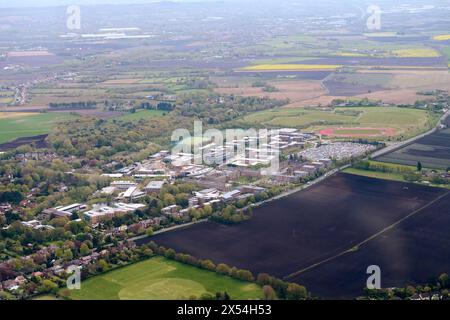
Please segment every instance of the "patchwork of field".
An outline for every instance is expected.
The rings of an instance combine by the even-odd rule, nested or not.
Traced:
[[[0,113],[0,143],[4,143],[22,137],[29,137],[37,135],[41,135],[49,133],[58,122],[73,119],[74,116],[70,114],[56,113]]]
[[[447,57],[438,57],[441,68],[433,68],[429,70],[425,68],[396,67],[358,68],[348,72],[298,71],[270,71],[258,72],[254,71],[234,72],[232,76],[211,78],[213,82],[218,86],[214,92],[225,94],[233,94],[245,96],[268,96],[274,98],[290,99],[290,106],[297,107],[327,105],[336,99],[360,99],[367,98],[374,101],[381,101],[396,104],[412,104],[424,98],[419,92],[439,89],[450,90],[450,75],[447,68]],[[275,88],[275,92],[253,87],[254,82],[263,82]],[[412,58],[397,58],[405,64],[410,63]],[[318,62],[324,59],[317,59]]]
[[[284,107],[255,113],[245,116],[236,122],[248,126],[287,127],[291,127],[314,130],[318,132],[322,130],[327,129],[358,128],[377,130],[381,128],[387,128],[391,136],[395,132],[396,136],[411,136],[417,133],[426,131],[430,126],[430,121],[429,114],[425,111],[414,109],[383,107],[338,108],[332,111],[323,111],[319,109],[310,109],[288,108]],[[352,136],[356,133],[352,131]],[[363,135],[367,135],[366,131]]]
[[[361,243],[400,221],[418,211],[426,217],[429,207],[436,205],[442,210],[437,214],[448,220],[450,216],[448,210],[448,190],[421,186],[399,182],[388,181],[340,173],[304,191],[255,209],[253,218],[249,221],[238,225],[226,226],[213,223],[203,223],[184,229],[157,235],[150,239],[161,245],[202,258],[207,258],[250,270],[255,273],[266,272],[270,274],[306,285],[312,293],[325,297],[338,298],[353,297],[361,294],[367,278],[366,269],[370,265],[384,263],[382,269],[399,265],[409,265],[418,272],[397,275],[393,278],[383,278],[383,286],[389,287],[395,284],[389,281],[394,278],[396,286],[412,281],[423,281],[423,275],[437,275],[450,268],[450,257],[443,252],[448,248],[448,243],[443,244],[438,239],[449,242],[446,225],[429,221],[433,228],[421,228],[419,223],[412,223],[414,228],[408,240],[409,249],[398,255],[390,255],[391,259],[379,260],[377,255],[358,258],[359,248],[363,248]],[[366,244],[383,240],[384,245],[378,249],[387,254],[395,251],[399,244],[395,243],[395,239],[389,239],[383,233]],[[435,255],[423,249],[429,249],[420,242],[422,238],[435,239],[436,252],[441,252],[439,259],[423,259],[422,254]],[[317,264],[321,268],[327,268],[328,273],[315,272],[316,268],[307,269]],[[346,261],[340,264],[338,257],[342,254]],[[147,239],[138,243],[146,243]]]
[[[266,71],[297,71],[320,70],[334,70],[342,67],[341,65],[325,64],[267,64],[263,65],[259,65],[246,67],[241,70],[248,71],[257,71],[261,72]]]
[[[296,104],[325,95],[327,92],[320,81],[301,80],[284,81],[280,80],[278,81],[272,81],[267,83],[268,85],[273,86],[276,90],[273,92],[264,91],[264,87],[254,87],[251,83],[238,87],[225,87],[216,89],[215,92],[222,94],[233,94],[248,97],[250,96],[267,97],[280,100],[289,99],[291,105]]]
[[[415,286],[425,283],[432,283],[440,274],[447,273],[450,268],[450,259],[448,253],[448,249],[450,245],[450,239],[447,227],[450,223],[450,193],[446,196],[435,202],[412,217],[384,233],[379,237],[356,250],[317,267],[298,276],[293,281],[304,283],[315,290],[320,296],[325,298],[329,297],[350,298],[354,297],[355,293],[362,294],[362,288],[368,276],[365,271],[369,265],[378,265],[381,270],[381,284],[383,288],[396,287],[404,287],[409,284]]]
[[[417,165],[418,162],[421,162],[423,166],[430,168],[442,169],[446,169],[450,167],[450,129],[446,129],[434,133],[418,140],[414,143],[386,155],[377,158],[378,161],[410,165]]]
[[[125,267],[89,279],[81,283],[81,290],[71,290],[69,298],[75,300],[186,300],[193,296],[199,299],[202,294],[208,293],[214,296],[218,292],[227,292],[232,299],[246,300],[262,298],[262,288],[255,284],[237,280],[208,271],[159,257],[151,259]]]

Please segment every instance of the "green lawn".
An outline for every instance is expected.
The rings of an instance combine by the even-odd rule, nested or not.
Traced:
[[[31,300],[48,301],[54,301],[61,300],[56,297],[51,295],[39,295],[41,296],[37,296],[31,299]]]
[[[258,285],[237,280],[208,271],[159,257],[155,257],[102,275],[91,278],[83,282],[80,290],[70,291],[69,299],[80,300],[174,300],[187,299],[191,296],[200,297],[204,292],[214,294],[219,291],[225,291],[234,299],[262,299],[262,290]]]
[[[0,143],[8,142],[21,137],[25,137],[50,133],[52,129],[58,122],[71,119],[76,116],[66,113],[49,113],[27,114],[15,117],[2,117],[0,114]]]
[[[398,173],[390,173],[371,171],[353,168],[348,168],[343,171],[346,173],[363,176],[373,178],[403,182],[407,180],[405,180],[403,175]]]
[[[136,121],[149,119],[163,116],[163,115],[168,113],[167,111],[153,110],[139,110],[134,113],[130,113],[120,116],[114,118],[114,119],[122,121]]]

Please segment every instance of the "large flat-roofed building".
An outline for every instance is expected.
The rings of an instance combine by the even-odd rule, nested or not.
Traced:
[[[88,211],[84,213],[84,219],[91,224],[97,224],[103,220],[109,218],[132,212],[145,207],[145,205],[141,204],[134,204],[116,203],[109,206],[107,205],[96,205],[93,209]]]
[[[161,180],[157,180],[159,181],[153,181],[149,182],[145,188],[145,191],[148,193],[156,193],[160,191],[163,187],[166,182],[167,181]]]
[[[131,187],[134,187],[138,185],[134,182],[130,181],[115,181],[111,183],[110,186],[117,188],[115,189],[123,190],[127,190]]]

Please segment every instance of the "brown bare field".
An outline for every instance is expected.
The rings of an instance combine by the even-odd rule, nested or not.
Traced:
[[[418,95],[416,89],[393,89],[391,90],[378,91],[372,93],[355,96],[357,98],[362,98],[360,99],[366,98],[370,100],[374,100],[376,101],[380,100],[387,103],[400,104],[411,104],[424,97],[419,95]]]
[[[316,105],[329,105],[334,99],[357,98],[367,98],[371,100],[380,100],[387,103],[404,104],[410,104],[424,98],[417,92],[439,89],[450,90],[450,73],[446,70],[413,70],[409,69],[389,70],[374,70],[362,69],[354,73],[357,82],[351,83],[345,80],[339,81],[339,74],[329,79],[337,81],[334,85],[336,90],[331,87],[329,92],[319,80],[283,80],[267,81],[266,83],[277,88],[278,92],[266,92],[261,88],[255,88],[251,86],[251,79],[245,78],[240,81],[236,78],[225,79],[221,82],[218,78],[214,81],[219,87],[216,92],[224,94],[232,94],[244,96],[250,96],[269,97],[275,99],[290,99],[289,107],[302,107]],[[380,81],[384,77],[387,81]]]
[[[51,56],[55,55],[47,51],[11,51],[13,52],[9,52],[8,55],[10,57],[32,57],[47,56]]]
[[[388,72],[394,77],[386,85],[389,89],[355,96],[358,98],[366,98],[376,100],[381,100],[388,103],[413,103],[418,100],[423,98],[423,96],[417,94],[418,92],[439,89],[450,90],[450,75],[448,71],[443,71],[437,70],[433,71],[427,70],[393,70]],[[386,70],[379,71],[363,71],[360,73],[378,74],[386,73]]]
[[[139,83],[142,79],[134,78],[136,79],[114,79],[105,81],[100,84],[104,85],[113,85],[130,84],[135,84]]]
[[[243,86],[238,88],[222,88],[216,89],[216,92],[223,94],[231,94],[245,96],[251,96],[268,97],[272,99],[277,99],[281,100],[289,98],[291,103],[300,103],[304,101],[320,97],[327,93],[320,81],[312,81],[294,80],[292,81],[278,81],[268,82],[267,84],[274,87],[279,91],[275,92],[265,92],[263,88],[247,86]]]
[[[28,116],[32,114],[33,113],[21,112],[0,112],[0,119],[10,119],[17,118],[25,116]]]

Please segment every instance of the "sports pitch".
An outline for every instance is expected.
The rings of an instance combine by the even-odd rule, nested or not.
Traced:
[[[262,299],[262,290],[258,285],[237,280],[208,271],[159,257],[151,259],[112,271],[102,275],[91,278],[83,282],[80,290],[69,291],[69,299],[78,300],[181,300],[188,299],[194,296],[198,298],[205,293],[215,294],[226,291],[232,299]]]

